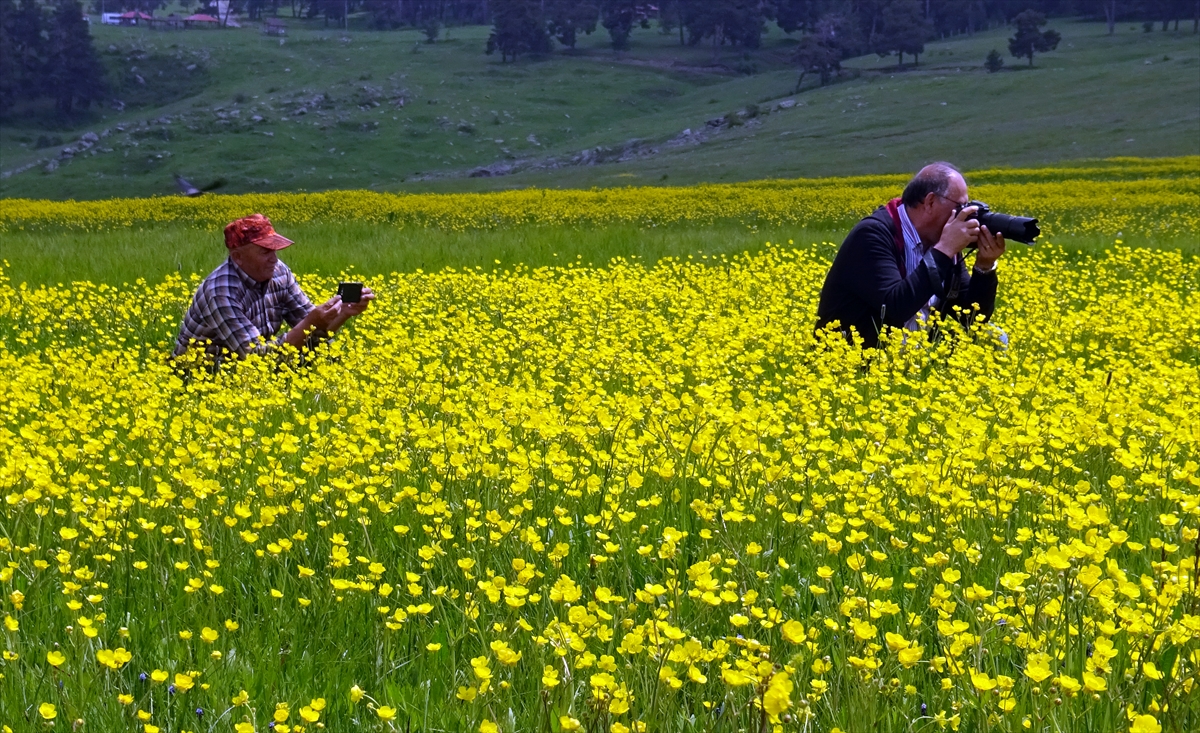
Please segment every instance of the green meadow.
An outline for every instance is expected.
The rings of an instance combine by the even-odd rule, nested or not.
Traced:
[[[1006,50],[1007,28],[931,42],[916,67],[873,55],[849,60],[839,81],[821,89],[809,78],[799,92],[789,55],[796,41],[771,28],[761,49],[748,53],[679,46],[676,36],[638,28],[629,51],[614,53],[602,32],[582,37],[577,51],[506,63],[482,53],[487,27],[451,28],[433,45],[415,31],[342,31],[294,20],[284,41],[261,35],[257,28],[169,33],[94,25],[93,32],[125,110],[93,110],[93,117],[65,130],[39,119],[14,120],[0,129],[3,171],[41,164],[0,181],[0,196],[57,199],[174,194],[176,171],[200,185],[223,178],[226,192],[352,189],[419,192],[697,183],[909,171],[932,159],[948,159],[965,168],[1041,165],[1090,158],[1200,154],[1200,47],[1191,33],[1144,33],[1124,25],[1111,37],[1102,24],[1055,20],[1064,39],[1056,51],[1037,56],[1033,67],[1009,56],[1001,73],[988,74],[981,65],[990,49]],[[61,147],[37,145],[107,131],[95,147],[47,172],[45,164]],[[469,177],[482,166],[498,172],[515,166],[515,175]],[[605,161],[595,165],[570,164],[584,150]],[[716,129],[707,123],[723,119],[735,122]]]

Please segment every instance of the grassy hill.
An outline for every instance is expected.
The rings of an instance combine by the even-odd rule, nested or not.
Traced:
[[[774,30],[754,54],[679,46],[676,36],[638,29],[629,52],[614,54],[601,33],[581,39],[579,51],[507,64],[481,53],[488,28],[456,28],[435,45],[416,32],[343,31],[291,20],[286,41],[262,36],[256,26],[234,30],[157,33],[138,28],[92,27],[98,47],[111,66],[115,95],[126,108],[97,110],[85,124],[62,130],[34,117],[9,121],[0,133],[0,196],[65,199],[171,194],[176,171],[201,184],[223,177],[228,192],[365,188],[380,190],[480,190],[527,186],[580,187],[909,171],[930,158],[948,158],[968,168],[1041,164],[1087,158],[1200,154],[1200,45],[1193,34],[1145,33],[1124,27],[1110,38],[1101,24],[1055,22],[1064,37],[1058,51],[1036,57],[1032,70],[1010,57],[1005,71],[988,75],[981,64],[990,48],[1005,49],[1008,28],[930,44],[919,66],[896,70],[894,60],[873,56],[852,60],[841,83],[794,93],[797,75],[786,59],[795,41]],[[96,135],[90,146],[60,160],[62,148],[90,132]]]

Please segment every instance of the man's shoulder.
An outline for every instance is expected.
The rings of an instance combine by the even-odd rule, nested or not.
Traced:
[[[860,220],[851,230],[845,240],[844,245],[859,246],[866,246],[874,242],[886,243],[890,246],[894,240],[894,223],[885,207],[880,207],[876,211]]]
[[[861,219],[852,230],[881,231],[885,231],[891,233],[894,228],[895,224],[886,207],[880,207],[874,211]]]
[[[210,295],[218,292],[226,293],[243,288],[243,284],[236,270],[236,266],[231,260],[227,259],[213,270],[201,283],[197,291],[197,295]]]

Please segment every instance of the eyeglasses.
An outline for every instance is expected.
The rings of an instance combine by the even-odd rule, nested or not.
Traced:
[[[933,194],[955,205],[954,213],[956,216],[971,203],[969,202],[959,202],[944,195],[937,193]]]

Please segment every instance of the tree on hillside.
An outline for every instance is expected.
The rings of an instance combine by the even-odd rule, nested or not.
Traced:
[[[780,29],[789,34],[798,31],[810,31],[815,30],[824,3],[814,0],[776,0],[774,7],[774,19]]]
[[[996,49],[992,49],[987,56],[984,63],[986,70],[990,73],[994,73],[998,72],[1003,68],[1004,62],[1000,52]]]
[[[877,32],[871,37],[871,47],[881,58],[892,53],[897,53],[899,67],[903,67],[903,57],[906,52],[914,57],[914,64],[918,63],[919,54],[923,53],[925,40],[932,34],[931,25],[924,19],[924,13],[919,0],[895,0],[886,6],[882,12]]]
[[[626,50],[629,46],[629,37],[638,18],[638,3],[634,0],[602,0],[600,10],[603,19],[602,23],[609,32],[613,50]]]
[[[1113,35],[1115,31],[1115,26],[1117,10],[1117,5],[1116,0],[1101,0],[1101,4],[1103,9],[1107,26],[1108,35]]]
[[[19,97],[34,98],[43,93],[47,59],[47,41],[49,21],[41,5],[35,0],[21,0],[20,4],[11,15],[6,13],[4,19],[17,73],[14,84]]]
[[[834,75],[840,72],[841,50],[829,39],[824,38],[817,34],[808,34],[803,37],[794,52],[793,58],[800,67],[801,72],[796,85],[796,91],[799,91],[805,77],[811,72],[819,76],[821,86],[827,85]]]
[[[87,21],[83,18],[83,10],[79,0],[59,0],[48,38],[48,58],[46,79],[47,93],[55,98],[58,111],[64,115],[70,115],[77,105],[87,108],[92,102],[102,99],[104,94],[103,65],[93,45]]]
[[[589,35],[596,30],[600,14],[599,8],[594,3],[575,0],[547,0],[545,9],[549,33],[570,50],[575,48],[578,33],[582,32]]]
[[[19,95],[19,85],[20,71],[17,57],[14,48],[14,44],[9,34],[9,19],[16,15],[16,7],[12,0],[0,0],[0,116],[5,115],[14,105]]]
[[[1057,31],[1050,29],[1044,31],[1038,30],[1048,22],[1045,15],[1039,12],[1029,9],[1017,15],[1014,21],[1017,28],[1016,33],[1009,41],[1008,45],[1011,55],[1017,58],[1028,58],[1031,67],[1035,52],[1042,53],[1055,49],[1062,38]]]
[[[719,56],[720,47],[725,44],[736,45],[748,48],[758,48],[761,44],[761,38],[764,28],[764,4],[756,0],[708,0],[697,4],[687,16],[688,43],[694,45],[711,38],[714,59]]]
[[[502,61],[515,60],[521,53],[542,53],[550,51],[550,40],[540,13],[540,0],[491,0],[493,29],[487,43],[486,54],[491,54],[498,51],[502,54]]]
[[[792,56],[801,69],[796,88],[798,92],[805,78],[809,73],[817,74],[822,86],[828,84],[836,74],[840,73],[840,63],[847,55],[849,49],[857,46],[852,28],[852,23],[842,16],[824,16],[817,22],[813,33],[804,35]]]

